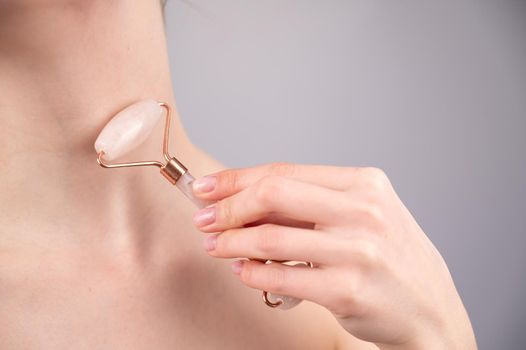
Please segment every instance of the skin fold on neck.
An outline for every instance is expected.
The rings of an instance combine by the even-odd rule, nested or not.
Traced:
[[[153,238],[160,218],[169,216],[158,212],[159,206],[170,212],[171,220],[183,220],[183,215],[177,216],[178,208],[193,209],[183,197],[176,194],[155,169],[103,169],[97,165],[93,143],[101,129],[114,114],[129,104],[144,98],[152,98],[167,102],[173,107],[170,147],[173,154],[199,177],[210,169],[201,166],[202,161],[214,162],[188,140],[176,111],[170,76],[162,14],[159,2],[147,0],[135,1],[0,1],[0,160],[3,169],[0,173],[0,223],[4,229],[0,241],[28,239],[32,241],[45,237],[58,241],[79,242],[91,241],[95,238],[105,241],[111,246],[144,246],[144,231],[148,229],[149,240]],[[122,160],[143,160],[160,159],[162,124],[147,143]]]

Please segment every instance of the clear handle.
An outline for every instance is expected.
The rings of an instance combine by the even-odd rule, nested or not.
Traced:
[[[175,185],[181,190],[183,194],[195,204],[199,209],[206,207],[214,202],[206,202],[197,198],[193,194],[192,187],[192,183],[195,179],[187,170],[178,180]]]
[[[203,208],[213,203],[214,202],[206,202],[200,199],[196,198],[193,194],[192,187],[192,183],[195,179],[187,170],[178,180],[175,185],[179,188],[184,195],[189,199],[199,208]],[[278,303],[280,299],[282,303],[276,307],[286,310],[284,309],[289,309],[299,304],[302,300],[294,297],[288,296],[274,295],[269,292],[267,295],[269,300],[273,303]]]

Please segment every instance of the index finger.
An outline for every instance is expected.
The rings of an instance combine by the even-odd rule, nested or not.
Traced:
[[[218,200],[232,195],[254,184],[262,178],[268,175],[276,175],[324,187],[335,190],[339,190],[343,191],[349,188],[351,183],[361,169],[357,167],[348,167],[325,165],[318,165],[302,164],[283,162],[274,162],[246,168],[233,168],[224,170],[208,175],[193,182],[192,187],[195,196],[202,199],[211,200]]]

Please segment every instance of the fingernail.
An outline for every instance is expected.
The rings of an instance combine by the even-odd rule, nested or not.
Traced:
[[[204,246],[207,252],[215,249],[217,242],[217,235],[211,235],[207,237],[206,237],[204,241]]]
[[[193,190],[198,193],[203,193],[210,192],[215,189],[216,184],[216,180],[215,176],[206,176],[196,180],[192,183]]]
[[[240,274],[243,266],[244,261],[242,260],[236,260],[238,261],[234,261],[231,265],[232,271],[236,274]]]
[[[193,219],[194,223],[198,226],[203,226],[211,224],[215,221],[215,206],[211,206],[213,207],[206,207],[200,210],[194,214]]]

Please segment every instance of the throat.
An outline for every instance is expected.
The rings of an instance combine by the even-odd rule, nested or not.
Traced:
[[[153,224],[148,213],[156,212],[155,205],[163,206],[168,197],[165,193],[168,185],[155,169],[128,169],[108,170],[98,166],[93,144],[99,132],[115,113],[130,104],[142,99],[151,98],[174,105],[162,15],[158,1],[95,1],[0,2],[0,137],[0,159],[3,169],[0,173],[0,222],[4,230],[15,228],[16,234],[33,238],[39,229],[63,240],[72,238],[71,232],[83,233],[86,239],[93,239],[93,233],[121,232],[126,237],[143,235],[142,228]],[[172,123],[171,145],[181,160],[195,159],[196,152],[186,135],[174,107]],[[149,159],[160,156],[161,128],[160,124],[147,142],[139,149],[130,153],[129,159]],[[173,196],[169,209],[187,205],[182,197]],[[7,239],[7,234],[1,233],[0,239]]]
[[[2,79],[0,86],[0,128],[3,138],[10,138],[11,152],[31,148],[54,152],[64,152],[70,149],[75,155],[92,150],[92,144],[98,133],[111,116],[126,106],[141,99],[152,98],[174,104],[166,47],[163,21],[159,3],[154,1],[53,1],[49,2],[24,2],[18,5],[14,2],[0,3],[0,75]],[[5,142],[0,152],[6,157]]]

